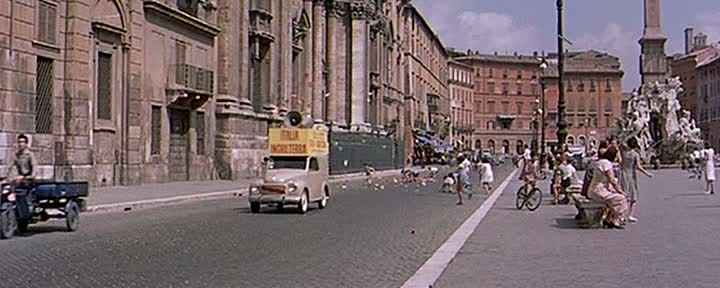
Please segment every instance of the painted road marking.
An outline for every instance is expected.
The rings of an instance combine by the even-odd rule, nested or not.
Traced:
[[[426,288],[431,287],[444,271],[452,260],[488,213],[513,178],[517,171],[517,169],[510,174],[484,203],[467,219],[463,223],[429,259],[420,267],[416,273],[403,284],[401,288]]]

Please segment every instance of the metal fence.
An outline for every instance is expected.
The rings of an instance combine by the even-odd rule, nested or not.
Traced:
[[[381,170],[396,169],[402,167],[404,162],[404,146],[402,141],[391,138],[366,134],[335,132],[329,133],[330,151],[330,174],[333,175],[347,173],[363,172],[364,163],[368,163],[377,170]]]

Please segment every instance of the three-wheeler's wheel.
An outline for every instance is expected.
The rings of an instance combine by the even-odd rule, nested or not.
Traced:
[[[260,202],[250,202],[250,209],[251,213],[259,213],[260,211]]]
[[[17,224],[16,217],[14,209],[7,209],[0,214],[0,238],[5,239],[9,239],[13,237],[15,233],[17,228]]]
[[[17,232],[23,233],[27,233],[28,231],[29,221],[27,220],[17,220]]]
[[[69,232],[72,232],[77,230],[79,226],[80,222],[79,205],[74,201],[70,201],[65,205],[66,221],[66,227]]]

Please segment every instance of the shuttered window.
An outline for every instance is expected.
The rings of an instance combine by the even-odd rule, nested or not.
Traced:
[[[203,112],[197,112],[196,117],[196,143],[197,141],[196,151],[197,155],[205,155],[205,113]]]
[[[36,75],[36,90],[35,113],[35,132],[41,134],[52,134],[53,105],[52,104],[53,78],[53,60],[48,58],[39,57],[37,58]]]
[[[43,42],[50,44],[56,44],[56,22],[57,8],[55,5],[42,1],[38,1],[38,10],[37,35],[36,40]]]
[[[97,92],[97,118],[103,120],[112,120],[112,55],[107,53],[98,53]]]
[[[161,129],[162,111],[160,106],[152,106],[151,110],[151,154],[156,155],[160,154],[161,134]]]

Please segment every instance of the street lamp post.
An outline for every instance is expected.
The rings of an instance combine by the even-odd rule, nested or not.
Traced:
[[[557,0],[556,5],[557,5],[558,29],[557,41],[558,47],[558,96],[558,110],[557,131],[556,133],[559,147],[562,147],[568,134],[567,127],[567,123],[565,119],[565,110],[566,106],[565,99],[565,93],[563,80],[564,66],[564,48],[563,48],[565,39],[563,35],[564,26],[563,25],[563,0]]]
[[[589,138],[590,138],[588,133],[590,122],[591,124],[591,120],[589,117],[585,119],[585,152],[587,156],[589,153]]]
[[[531,149],[537,153],[538,145],[537,141],[538,139],[537,133],[538,131],[538,120],[537,120],[539,112],[538,103],[539,99],[535,99],[535,104],[533,110],[532,124],[533,128],[532,135]]]
[[[545,102],[545,81],[544,83],[545,72],[548,66],[543,52],[543,57],[541,62],[540,67],[542,71],[542,77],[540,78],[541,94],[541,111],[540,116],[541,142],[540,140],[541,161],[544,165],[546,151],[545,150],[545,115],[546,111]]]

